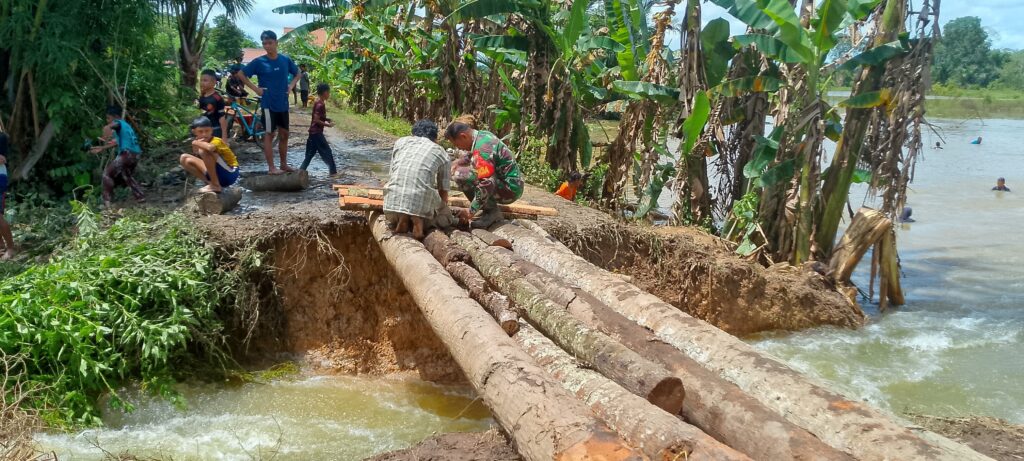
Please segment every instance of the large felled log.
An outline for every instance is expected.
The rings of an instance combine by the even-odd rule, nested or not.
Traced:
[[[546,335],[591,367],[624,387],[670,413],[675,414],[681,410],[685,392],[681,380],[662,367],[639,355],[601,332],[588,328],[559,306],[548,299],[535,287],[521,277],[492,253],[509,251],[499,247],[484,247],[471,236],[463,232],[453,232],[452,241],[469,251],[475,265],[486,278],[514,301],[528,320]]]
[[[550,242],[519,226],[504,224],[491,230],[496,234],[512,241],[516,254],[589,293],[617,312],[651,330],[660,340],[670,344],[721,377],[735,384],[744,391],[797,425],[806,429],[830,445],[863,460],[925,459],[934,460],[974,460],[989,459],[965,446],[928,432],[915,433],[874,408],[842,396],[709,324],[689,316],[674,307],[576,256],[554,250]]]
[[[698,429],[629,392],[610,380],[593,371],[579,367],[573,358],[530,325],[523,325],[514,337],[537,362],[594,411],[598,416],[652,460],[749,460],[750,458],[722,444]]]
[[[408,237],[392,235],[382,217],[378,215],[371,218],[372,231],[384,254],[429,323],[500,424],[511,434],[519,452],[525,459],[538,461],[583,459],[606,460],[641,460],[643,456],[631,448],[621,438],[593,416],[585,406],[574,398],[533,362],[531,358],[499,328],[479,304],[468,297],[443,268],[418,241]]]
[[[445,267],[455,280],[459,281],[467,290],[472,298],[477,301],[491,314],[506,333],[510,336],[515,334],[519,329],[519,316],[511,307],[507,297],[488,288],[485,279],[471,266],[463,262],[453,262]]]
[[[470,260],[468,253],[462,248],[450,242],[449,238],[441,231],[432,231],[422,240],[426,249],[446,268],[453,278],[466,288],[472,298],[481,304],[498,322],[506,333],[511,336],[519,330],[519,317],[511,307],[508,298],[490,289],[482,276],[466,262]]]
[[[852,457],[827,445],[807,431],[789,422],[742,391],[735,385],[715,375],[673,347],[659,340],[646,329],[615,312],[592,296],[567,284],[561,279],[513,254],[495,256],[502,257],[501,262],[517,271],[520,276],[538,288],[548,297],[590,328],[598,329],[638,353],[664,366],[686,384],[687,396],[683,403],[682,415],[690,422],[715,438],[755,459],[768,461],[809,460],[849,461]]]
[[[210,192],[206,192],[199,194],[195,197],[196,205],[199,212],[206,215],[213,214],[223,214],[235,208],[241,200],[243,193],[242,189],[237,187],[224,188],[220,193]]]
[[[524,217],[527,219],[535,219],[539,216],[557,216],[557,209],[545,207],[535,206],[523,203],[514,203],[512,204],[500,204],[499,207],[506,216]],[[338,192],[340,196],[351,197],[364,198],[372,200],[383,200],[383,189],[372,188],[356,185],[344,185],[336,184],[331,187]],[[449,197],[449,205],[453,206],[466,208],[470,206],[470,201],[465,197],[453,195]]]
[[[243,177],[240,184],[247,189],[257,192],[269,191],[278,192],[293,192],[305,190],[309,187],[309,179],[308,172],[304,170],[300,170],[293,172],[289,172],[277,175],[256,175]]]

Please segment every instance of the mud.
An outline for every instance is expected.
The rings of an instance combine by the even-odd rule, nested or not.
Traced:
[[[959,417],[945,417],[922,415],[907,415],[911,420],[924,428],[965,444],[977,451],[999,461],[1015,461],[1024,460],[1024,425],[1015,425],[1001,419],[977,416]]]
[[[385,453],[367,460],[368,461],[476,461],[482,460],[495,461],[518,461],[522,459],[511,446],[502,433],[497,430],[492,430],[484,433],[455,433],[445,434],[429,438],[418,444],[407,449]]]

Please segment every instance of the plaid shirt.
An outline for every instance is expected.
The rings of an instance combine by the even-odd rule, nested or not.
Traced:
[[[450,161],[448,155],[440,146],[426,138],[411,136],[400,138],[395,144],[390,165],[389,180],[384,190],[384,211],[401,213],[420,217],[433,218],[436,211],[443,205],[438,191],[448,191],[450,180]]]

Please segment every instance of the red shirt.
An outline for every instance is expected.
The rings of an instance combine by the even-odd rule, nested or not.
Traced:
[[[312,110],[312,117],[310,127],[308,131],[309,134],[323,134],[324,126],[322,123],[328,120],[327,118],[326,105],[322,100],[319,99],[314,102]]]

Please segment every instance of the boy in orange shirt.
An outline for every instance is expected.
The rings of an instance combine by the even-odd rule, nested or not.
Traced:
[[[562,184],[557,191],[556,194],[570,201],[574,201],[576,195],[579,187],[583,184],[582,175],[578,172],[575,171],[570,174],[568,180],[562,183]]]

